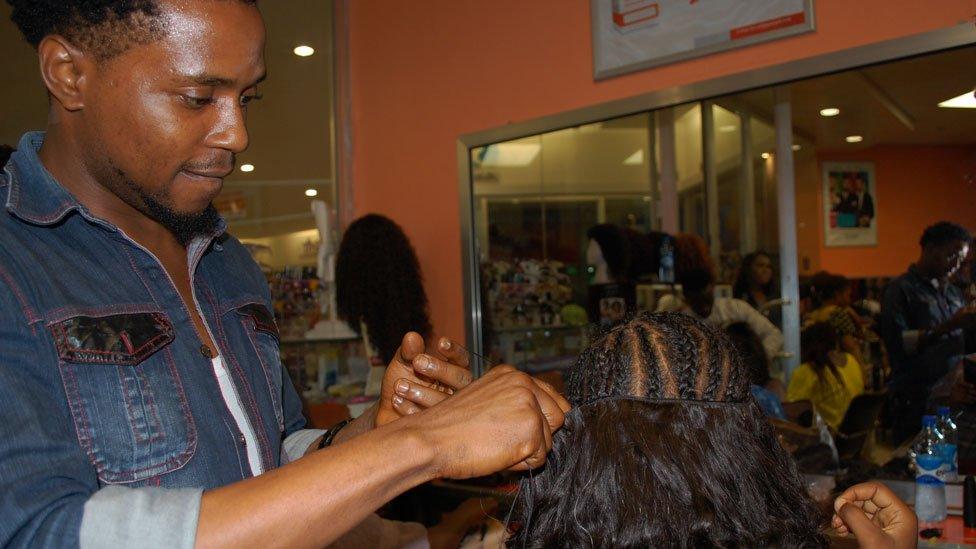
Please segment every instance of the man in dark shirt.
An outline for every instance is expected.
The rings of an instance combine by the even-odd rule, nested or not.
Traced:
[[[948,281],[967,256],[972,238],[965,228],[948,222],[940,222],[927,228],[921,238],[921,256],[906,273],[892,281],[886,289],[883,300],[880,330],[889,353],[892,369],[890,384],[895,444],[903,442],[919,430],[933,386],[944,377],[965,352],[965,333],[976,328],[976,310],[966,306],[961,292]]]

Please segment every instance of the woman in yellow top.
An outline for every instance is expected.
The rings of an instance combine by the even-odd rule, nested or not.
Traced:
[[[838,428],[853,398],[864,391],[864,382],[861,366],[852,355],[839,350],[839,344],[836,332],[829,324],[823,322],[812,325],[803,330],[801,337],[801,355],[804,363],[794,372],[787,390],[787,400],[792,401],[809,399],[828,425],[834,429]]]

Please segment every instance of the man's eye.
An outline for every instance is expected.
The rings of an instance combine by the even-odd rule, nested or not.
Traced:
[[[242,95],[240,98],[240,104],[245,107],[249,105],[251,102],[259,100],[263,98],[263,96],[259,94],[253,95]]]
[[[184,102],[191,108],[198,109],[204,107],[208,105],[212,102],[212,97],[198,97],[183,95],[182,97]]]

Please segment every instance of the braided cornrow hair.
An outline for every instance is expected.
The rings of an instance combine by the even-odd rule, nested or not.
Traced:
[[[727,335],[681,313],[643,313],[597,337],[579,359],[568,377],[567,396],[574,406],[555,438],[546,466],[522,482],[510,524],[509,547],[824,547],[827,539],[820,532],[824,519],[806,494],[792,458],[779,446],[773,431],[749,393],[749,378]]]

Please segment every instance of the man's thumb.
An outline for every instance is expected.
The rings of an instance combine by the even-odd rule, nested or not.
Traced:
[[[856,536],[860,545],[870,547],[878,546],[885,541],[885,532],[877,525],[864,513],[862,509],[850,503],[846,503],[837,511],[838,515],[851,532]]]

